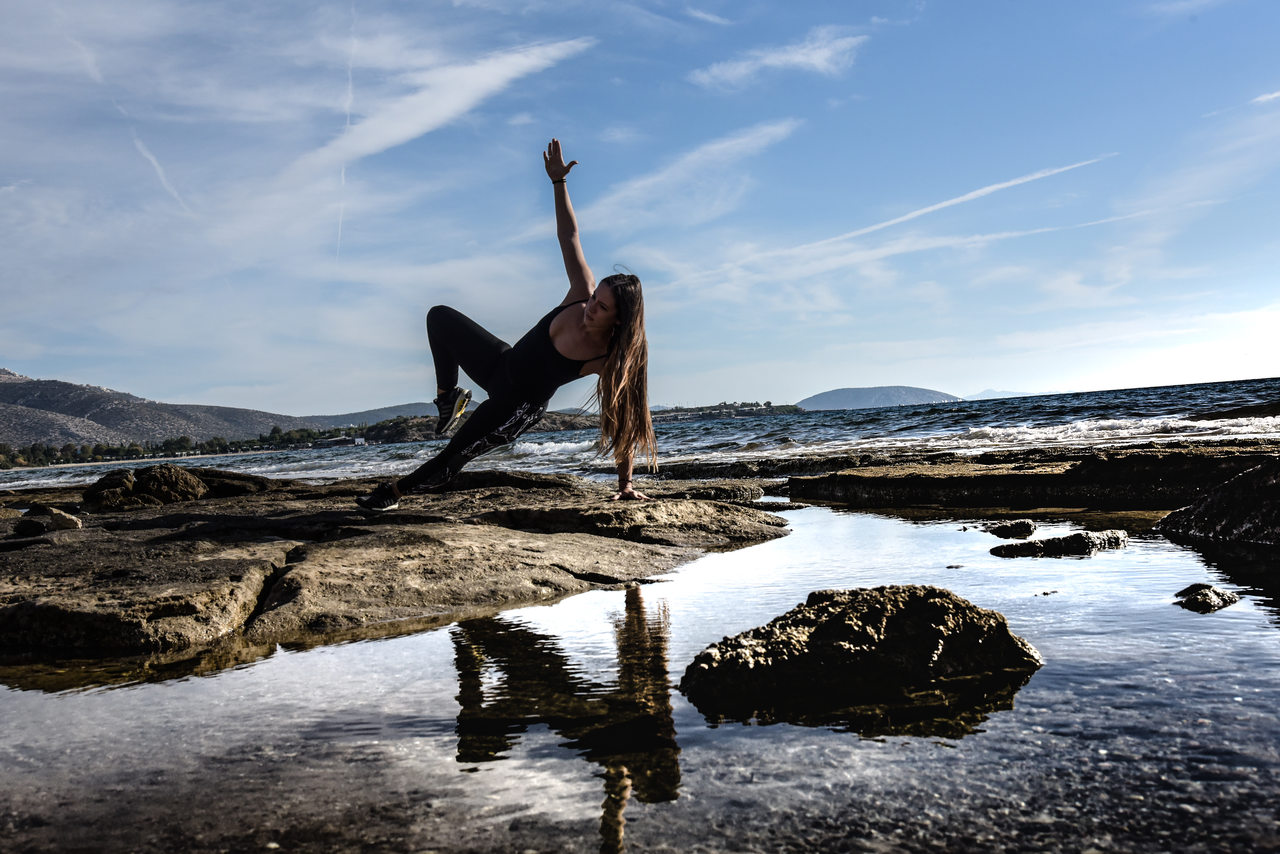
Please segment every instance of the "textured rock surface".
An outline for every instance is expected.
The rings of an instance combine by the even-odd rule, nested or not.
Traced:
[[[989,551],[992,555],[1000,557],[1044,557],[1089,556],[1099,551],[1126,547],[1128,540],[1127,532],[1118,530],[1109,530],[1098,532],[1083,531],[1060,537],[1056,537],[1005,544],[994,547]]]
[[[603,586],[615,586],[668,570],[709,548],[741,545],[785,535],[785,521],[757,509],[709,500],[660,498],[652,502],[611,502],[609,487],[566,476],[477,471],[462,474],[446,493],[405,499],[401,511],[371,516],[358,512],[352,500],[372,487],[369,481],[349,481],[323,486],[161,465],[135,474],[114,471],[85,491],[85,504],[107,493],[129,499],[122,509],[85,515],[83,530],[50,530],[35,513],[37,507],[77,507],[78,489],[11,492],[0,504],[29,510],[26,517],[0,520],[5,572],[0,578],[0,653],[35,652],[89,656],[141,653],[170,654],[220,643],[318,642],[333,636],[393,634],[410,624],[426,626]],[[30,536],[12,536],[23,521],[41,527]],[[687,484],[663,484],[653,494],[694,488]]]
[[[1169,510],[1187,505],[1230,478],[1280,454],[1280,443],[1258,439],[1182,446],[1169,444],[1117,449],[1091,450],[1071,449],[1000,451],[969,457],[953,454],[907,455],[891,460],[868,457],[857,465],[825,475],[791,477],[789,494],[793,500],[820,500],[867,508],[889,508],[928,505],[950,507],[1086,507],[1098,509],[1142,509]]]
[[[1157,524],[1156,529],[1172,539],[1233,545],[1266,546],[1280,546],[1280,459],[1272,459],[1239,475],[1209,492],[1193,503],[1170,514]]]
[[[1192,611],[1204,614],[1210,613],[1232,605],[1240,601],[1239,595],[1233,592],[1223,590],[1206,583],[1196,583],[1181,590],[1174,596],[1179,600],[1175,604]]]
[[[1025,539],[1035,533],[1037,527],[1034,521],[1029,519],[1018,519],[1006,522],[992,524],[986,527],[987,531],[995,536],[1005,539]]]
[[[1043,662],[1033,646],[1011,633],[1002,614],[975,606],[947,590],[926,586],[888,586],[879,588],[813,592],[805,602],[766,625],[726,639],[699,653],[686,669],[679,687],[707,717],[814,722],[846,721],[863,729],[892,730],[895,724],[951,716],[994,702],[1005,703]]]

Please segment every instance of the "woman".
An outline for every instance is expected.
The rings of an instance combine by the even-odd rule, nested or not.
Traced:
[[[565,164],[559,141],[553,138],[544,154],[544,164],[554,189],[558,237],[569,283],[567,296],[512,347],[450,307],[436,305],[427,315],[427,331],[437,376],[437,435],[447,434],[465,410],[471,392],[457,386],[459,367],[489,394],[439,454],[402,479],[378,486],[372,493],[356,500],[359,507],[373,511],[396,510],[400,497],[413,491],[438,489],[475,457],[511,442],[537,422],[558,387],[590,373],[598,376],[595,397],[599,408],[603,450],[612,451],[618,473],[618,490],[613,500],[644,500],[648,497],[635,490],[632,479],[636,451],[646,455],[652,468],[656,463],[656,444],[647,403],[647,347],[640,279],[630,274],[614,274],[597,283],[585,260],[566,181],[577,160]]]

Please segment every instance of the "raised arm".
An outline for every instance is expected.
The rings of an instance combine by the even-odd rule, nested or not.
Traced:
[[[588,299],[595,289],[594,277],[585,259],[579,236],[578,226],[567,188],[567,176],[577,161],[572,161],[566,164],[563,158],[560,142],[553,138],[544,153],[544,164],[554,190],[557,230],[557,234],[569,283],[569,290],[562,304]]]

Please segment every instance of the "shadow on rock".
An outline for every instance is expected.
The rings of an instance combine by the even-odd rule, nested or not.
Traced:
[[[975,606],[945,589],[925,586],[889,586],[870,589],[813,592],[805,603],[761,627],[723,640],[700,653],[685,671],[679,687],[710,723],[732,721],[830,726],[869,735],[901,734],[958,738],[972,732],[992,712],[1012,708],[1014,696],[1044,662],[1032,646],[1010,632],[1002,614]]]

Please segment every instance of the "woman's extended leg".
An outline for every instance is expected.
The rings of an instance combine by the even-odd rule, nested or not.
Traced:
[[[479,405],[441,452],[414,471],[394,484],[395,491],[401,495],[416,491],[436,489],[448,482],[470,461],[489,451],[510,443],[536,423],[546,410],[546,403],[491,398]]]

